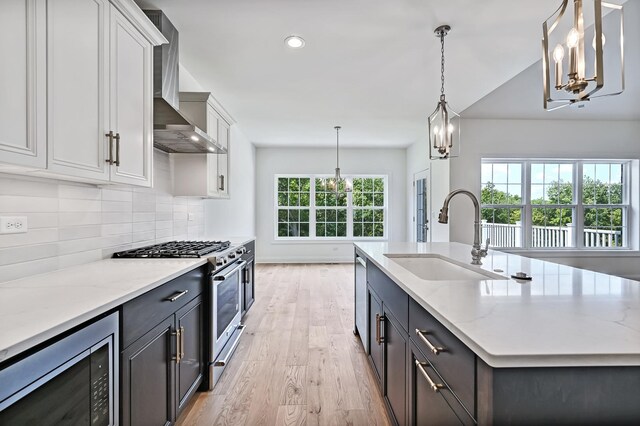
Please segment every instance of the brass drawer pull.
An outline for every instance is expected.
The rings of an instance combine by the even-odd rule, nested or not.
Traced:
[[[174,302],[183,296],[188,293],[188,290],[185,290],[181,292],[178,292],[172,296],[168,297],[163,300],[167,301]]]
[[[173,336],[176,336],[176,354],[175,358],[172,358],[177,362],[175,363],[180,363],[180,362],[182,358],[182,335],[183,327],[180,327],[170,334]]]
[[[114,163],[113,160],[113,140],[114,138],[113,131],[109,131],[109,133],[106,133],[105,136],[108,137],[109,141],[108,152],[108,159],[104,160],[110,165]]]
[[[444,385],[440,383],[435,383],[430,377],[426,371],[424,367],[428,363],[421,362],[417,360],[415,360],[415,364],[418,369],[429,384],[430,388],[435,392],[439,392],[440,389],[444,388]]]
[[[435,346],[427,339],[425,335],[427,332],[423,330],[416,329],[415,331],[417,335],[427,346],[432,353],[436,355],[440,355],[438,354],[446,350],[442,347],[439,347]]]
[[[179,329],[180,347],[180,360],[182,360],[183,359],[185,354],[184,351],[185,344],[184,343],[184,334],[185,336],[184,328],[182,325]]]
[[[119,133],[116,133],[115,137],[116,143],[116,158],[114,163],[116,166],[120,166],[120,137]]]
[[[376,314],[376,334],[375,338],[378,345],[381,345],[383,341],[384,343],[384,339],[381,335],[381,321],[385,321],[385,317],[377,313]]]

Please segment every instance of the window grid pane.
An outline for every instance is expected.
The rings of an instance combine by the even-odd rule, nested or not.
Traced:
[[[282,176],[276,179],[276,238],[332,238],[365,237],[384,238],[385,226],[384,222],[386,213],[385,187],[386,179],[382,177],[354,177],[353,182],[356,189],[350,194],[346,192],[344,183],[339,184],[337,194],[333,189],[331,178],[317,177]],[[358,219],[354,221],[354,214]]]
[[[353,237],[384,237],[384,207],[385,203],[384,196],[384,178],[353,178],[353,214],[352,218],[353,224]]]
[[[571,248],[577,245],[587,248],[619,248],[628,246],[628,205],[625,172],[628,162],[586,161],[521,161],[517,164],[529,171],[527,178],[529,185],[528,200],[519,200],[519,206],[512,206],[519,187],[515,177],[519,175],[510,170],[511,163],[486,160],[481,165],[481,193],[483,236],[492,238],[492,245],[500,247],[518,247],[512,230],[524,212],[520,206],[532,205],[531,214],[527,219],[526,231],[530,247],[541,248]],[[576,222],[576,211],[580,206],[583,216]],[[583,170],[578,176],[579,182],[575,181],[574,170]],[[581,188],[581,193],[577,193],[576,188]]]
[[[280,177],[277,181],[278,196],[277,229],[278,237],[308,237],[310,228],[309,220],[310,202],[310,178],[288,177]]]

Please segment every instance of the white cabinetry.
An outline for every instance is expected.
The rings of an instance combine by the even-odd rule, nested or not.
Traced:
[[[13,26],[6,27],[4,9],[0,19],[0,39],[7,43],[26,31],[21,42],[10,42],[14,45],[27,45],[26,51],[15,48],[4,49],[8,70],[0,70],[1,85],[12,78],[19,83],[12,89],[16,96],[0,98],[0,114],[10,107],[9,102],[20,105],[14,117],[8,113],[0,115],[0,128],[10,129],[0,135],[0,156],[1,170],[6,171],[7,165],[35,166],[14,171],[99,183],[111,182],[147,186],[152,184],[152,146],[153,46],[167,41],[131,0],[7,0]],[[20,20],[20,5],[28,10]],[[18,78],[20,72],[27,76],[25,83]],[[33,60],[22,61],[21,54]],[[29,13],[29,8],[35,8],[35,13]]]
[[[0,69],[0,162],[17,166],[42,168],[46,167],[46,93],[45,89],[46,75],[46,0],[3,0],[0,13],[0,50],[4,58]]]
[[[174,195],[183,196],[196,196],[218,198],[229,198],[229,178],[230,126],[235,122],[231,117],[209,92],[180,92],[180,112],[190,119],[193,123],[205,131],[222,146],[227,149],[227,154],[171,154],[174,182]]]

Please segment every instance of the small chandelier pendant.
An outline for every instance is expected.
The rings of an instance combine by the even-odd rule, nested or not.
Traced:
[[[624,91],[624,29],[623,6],[600,0],[572,0],[573,7],[569,7],[571,0],[562,0],[560,6],[552,16],[543,23],[542,56],[543,72],[544,110],[551,110],[605,96],[618,95]],[[607,89],[603,90],[605,86],[605,75]]]
[[[336,163],[335,174],[333,178],[328,179],[327,184],[328,189],[337,193],[342,192],[352,192],[352,182],[348,179],[342,177],[341,174],[339,164],[339,132],[342,126],[335,126],[334,128],[336,131]]]
[[[451,29],[450,25],[442,25],[434,30],[435,35],[440,38],[441,46],[441,88],[439,100],[436,109],[428,118],[428,128],[430,152],[430,159],[446,159],[458,156],[460,151],[460,115],[451,109],[447,103],[444,88],[445,78],[444,69],[445,65],[444,46],[444,39]]]

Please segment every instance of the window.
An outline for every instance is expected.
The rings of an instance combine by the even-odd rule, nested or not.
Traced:
[[[276,206],[276,230],[278,239],[349,239],[386,238],[386,198],[387,178],[383,176],[354,176],[348,177],[352,182],[353,192],[345,192],[344,183],[340,185],[337,192],[328,188],[330,177],[308,175],[304,176],[276,176],[275,182],[277,195]]]
[[[593,160],[515,160],[483,159],[481,170],[481,212],[483,239],[489,238],[493,247],[518,248],[598,248],[612,249],[628,247],[629,212],[628,185],[629,161]]]

